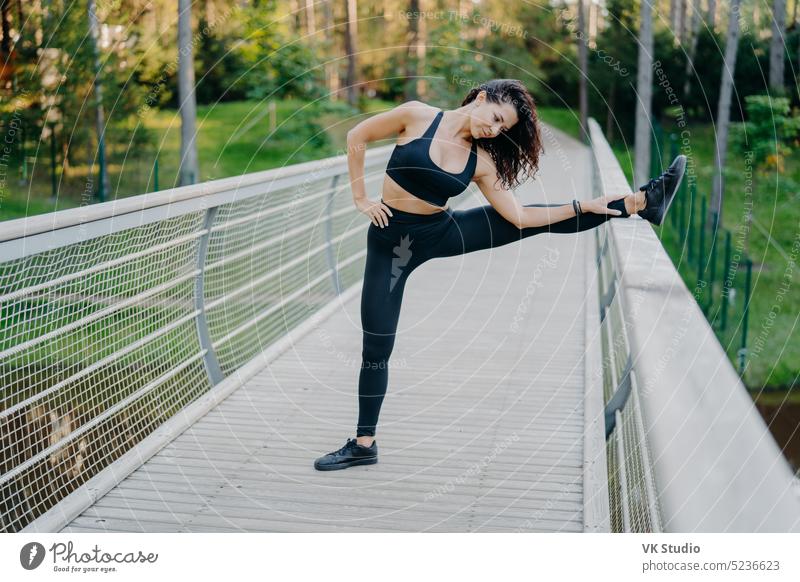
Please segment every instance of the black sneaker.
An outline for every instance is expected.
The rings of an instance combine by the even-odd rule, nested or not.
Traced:
[[[636,213],[641,217],[656,225],[661,225],[679,187],[685,171],[686,155],[678,155],[666,171],[657,178],[651,179],[649,183],[640,187],[639,190],[644,191],[646,198],[646,207]]]
[[[343,447],[336,451],[327,454],[315,460],[314,467],[318,470],[322,471],[344,469],[351,466],[373,464],[377,463],[377,443],[374,439],[371,446],[367,447],[358,444],[356,439],[352,439],[348,438],[347,442]]]

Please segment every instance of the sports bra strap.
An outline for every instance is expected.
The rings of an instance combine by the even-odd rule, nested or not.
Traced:
[[[423,135],[422,138],[432,139],[438,127],[440,121],[443,116],[443,111],[441,108],[430,125]]]

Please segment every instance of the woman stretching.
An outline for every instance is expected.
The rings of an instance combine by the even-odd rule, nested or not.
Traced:
[[[541,233],[575,233],[595,228],[613,217],[627,218],[634,213],[660,226],[683,176],[686,156],[678,156],[666,172],[636,191],[559,204],[520,204],[510,189],[536,174],[542,145],[534,101],[520,80],[496,79],[471,90],[458,109],[444,111],[413,100],[363,121],[348,132],[348,164],[355,206],[372,221],[367,234],[367,253],[361,300],[363,344],[358,396],[359,410],[356,439],[348,439],[344,446],[315,460],[317,470],[334,470],[377,462],[376,425],[388,383],[388,361],[393,348],[405,283],[412,271],[429,259],[458,255],[501,246]],[[367,199],[363,180],[365,143],[398,134],[405,142],[397,144],[388,162],[380,203]],[[452,210],[447,204],[448,199],[462,193],[473,180],[491,204],[465,210]]]

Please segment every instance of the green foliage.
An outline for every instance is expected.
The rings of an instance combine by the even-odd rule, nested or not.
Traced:
[[[298,38],[291,38],[287,28],[276,23],[279,19],[271,2],[269,7],[255,6],[243,9],[244,39],[237,50],[247,74],[242,81],[242,89],[248,99],[287,98],[313,100],[325,97],[324,74],[321,56]]]
[[[425,77],[427,82],[426,101],[448,107],[459,106],[470,88],[492,78],[493,74],[490,65],[491,55],[476,46],[473,33],[476,26],[471,19],[460,19],[452,17],[435,21],[437,25],[429,30],[429,40],[430,46],[426,53],[425,70],[421,72]]]
[[[741,152],[752,152],[753,164],[757,171],[777,171],[780,175],[785,171],[784,161],[787,156],[791,155],[800,131],[800,117],[791,114],[788,97],[771,97],[767,95],[750,95],[745,98],[746,105],[747,121],[739,126],[737,145]]]
[[[233,48],[235,39],[231,33],[231,27],[211,26],[202,15],[197,26],[199,32],[208,31],[201,35],[198,48],[195,55],[196,98],[198,104],[202,104],[229,101],[236,101],[244,99],[246,91],[242,79],[246,74],[246,69],[241,53]]]
[[[599,33],[596,40],[596,48],[588,52],[589,68],[589,98],[590,114],[601,120],[607,120],[609,126],[618,128],[625,135],[632,135],[634,119],[630,112],[634,111],[636,95],[637,53],[629,48],[637,44],[638,14],[634,0],[609,0],[607,4],[608,16],[608,26]]]

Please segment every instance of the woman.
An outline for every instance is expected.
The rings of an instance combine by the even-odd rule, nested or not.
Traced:
[[[414,100],[361,122],[348,133],[348,164],[355,206],[372,221],[367,233],[367,254],[361,301],[363,336],[362,365],[359,377],[359,412],[356,439],[348,439],[344,446],[315,460],[316,470],[333,470],[377,462],[376,424],[388,381],[388,361],[394,344],[404,287],[410,273],[428,259],[458,255],[504,245],[541,233],[573,233],[593,229],[613,217],[627,217],[635,213],[659,226],[682,179],[686,157],[680,155],[663,175],[641,187],[639,191],[561,204],[520,204],[509,190],[535,175],[542,146],[534,101],[520,80],[496,79],[471,90],[458,109],[443,111]],[[397,144],[388,163],[380,203],[367,199],[363,180],[365,143],[397,134],[405,141]],[[451,210],[446,200],[463,192],[472,180],[491,204],[466,210]]]

